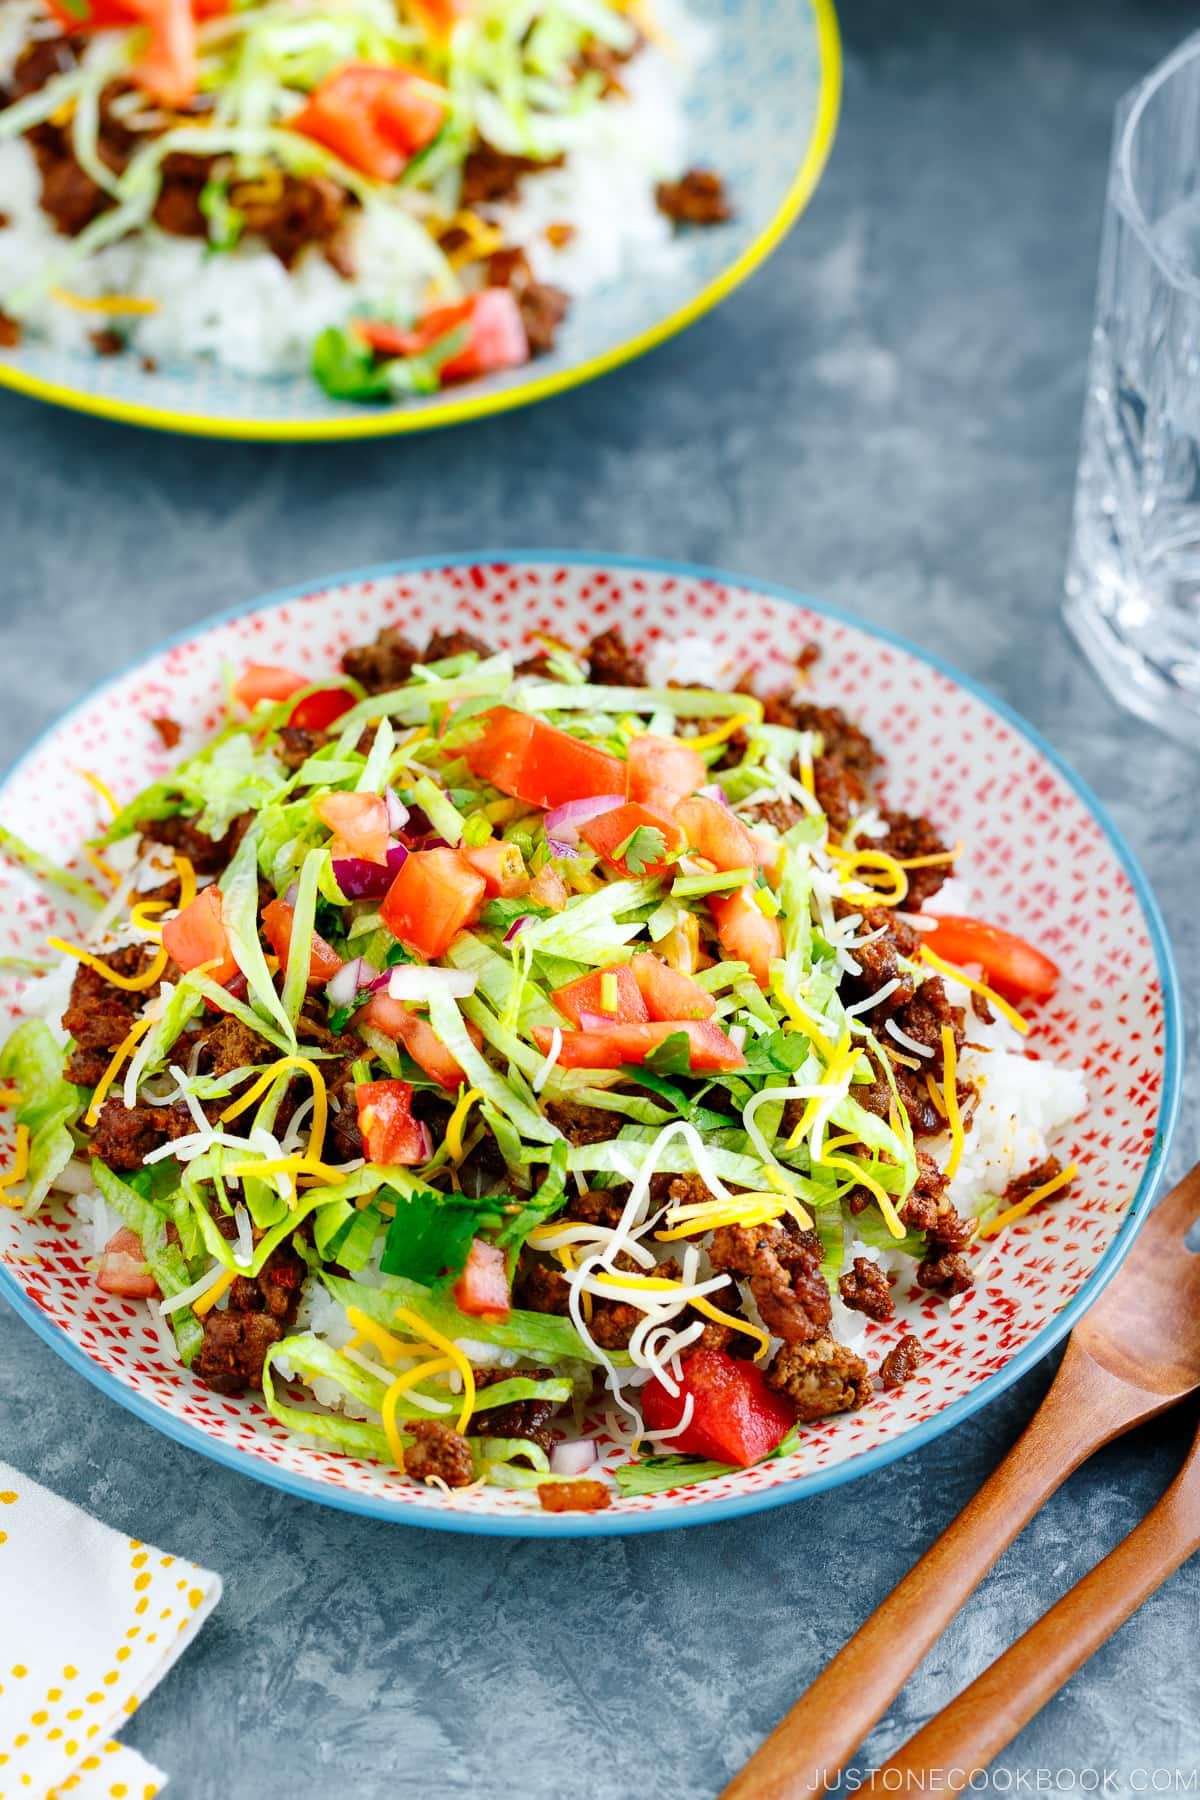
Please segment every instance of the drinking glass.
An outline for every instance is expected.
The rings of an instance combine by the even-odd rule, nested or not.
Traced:
[[[1066,620],[1102,678],[1122,704],[1181,739],[1200,745],[1200,36],[1197,31],[1122,101],[1116,117],[1066,589]]]

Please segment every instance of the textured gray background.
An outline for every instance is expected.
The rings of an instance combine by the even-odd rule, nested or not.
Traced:
[[[281,451],[154,438],[0,397],[0,577],[5,630],[0,668],[0,758],[7,760],[66,704],[163,635],[257,592],[377,558],[505,543],[592,547],[705,560],[799,585],[909,633],[995,687],[1046,732],[1108,801],[1158,889],[1179,956],[1193,1029],[1200,947],[1196,893],[1197,759],[1116,712],[1062,633],[1058,613],[1111,114],[1118,95],[1196,22],[1187,4],[1035,0],[846,1],[846,105],[831,168],[814,205],[770,265],[716,314],[632,369],[524,414],[410,442]],[[1051,1370],[1045,1366],[951,1436],[857,1485],[743,1523],[584,1545],[475,1540],[385,1527],[284,1498],[193,1458],[98,1396],[0,1306],[0,1451],[131,1533],[182,1550],[225,1574],[226,1598],[199,1643],[136,1718],[128,1735],[171,1772],[181,1800],[406,1792],[426,1796],[705,1800],[980,1483],[1038,1404]],[[924,1665],[866,1749],[877,1758],[895,1746],[1139,1519],[1177,1468],[1196,1419],[1187,1407],[1095,1458],[1027,1531]],[[1011,1746],[1003,1769],[1134,1769],[1200,1763],[1199,1566],[1178,1573]],[[1197,1157],[1195,1073],[1171,1170]]]

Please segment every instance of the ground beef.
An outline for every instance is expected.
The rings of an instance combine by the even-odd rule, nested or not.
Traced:
[[[867,1258],[861,1256],[855,1258],[851,1270],[841,1276],[838,1285],[841,1298],[846,1306],[878,1321],[889,1320],[895,1313],[887,1275],[881,1267]]]
[[[302,252],[311,245],[320,246],[338,273],[354,275],[350,266],[337,267],[344,249],[339,236],[344,225],[350,198],[346,190],[325,175],[303,177],[287,174],[283,176],[278,192],[267,198],[256,191],[259,184],[235,184],[230,191],[230,203],[242,213],[247,231],[260,237],[286,269],[293,269]]]
[[[349,648],[342,654],[341,667],[346,674],[359,681],[369,694],[382,693],[404,685],[411,677],[413,667],[420,659],[417,649],[398,627],[389,625],[382,628],[371,644]]]
[[[859,777],[864,784],[869,784],[881,759],[868,735],[838,707],[827,707],[799,699],[785,688],[764,699],[764,717],[767,723],[782,725],[798,731],[816,733],[820,739],[820,754],[836,761]]]
[[[495,653],[492,647],[475,634],[464,630],[456,630],[449,632],[435,631],[428,641],[422,661],[426,664],[473,653],[482,659],[491,657]]]
[[[168,716],[157,716],[151,718],[150,722],[157,732],[165,748],[170,749],[177,747],[181,737],[181,728],[179,724]]]
[[[611,627],[593,639],[588,648],[589,679],[594,683],[603,685],[640,687],[647,685],[647,677],[643,661],[629,650],[620,627]]]
[[[166,1143],[194,1131],[194,1125],[186,1109],[143,1105],[126,1108],[120,1095],[112,1095],[104,1101],[88,1146],[90,1154],[113,1169],[130,1171],[140,1169],[146,1156]]]
[[[714,1232],[708,1251],[714,1269],[747,1278],[761,1318],[770,1332],[790,1343],[805,1343],[820,1335],[831,1320],[831,1295],[819,1268],[824,1251],[814,1233],[791,1231],[780,1221],[754,1227],[726,1226]]]
[[[967,1259],[960,1253],[929,1254],[918,1264],[916,1275],[918,1285],[924,1289],[951,1296],[967,1291],[973,1284],[973,1276]]]
[[[866,1364],[856,1355],[826,1335],[805,1344],[784,1343],[767,1370],[766,1380],[769,1386],[788,1396],[796,1406],[798,1423],[811,1423],[838,1412],[860,1408],[868,1402],[873,1392]]]
[[[596,39],[591,40],[579,53],[576,64],[578,74],[598,73],[603,79],[602,93],[606,96],[611,94],[624,95],[626,91],[620,79],[620,71],[641,50],[644,39],[639,32],[628,49],[619,50]]]
[[[273,1252],[258,1275],[252,1278],[240,1276],[235,1278],[230,1291],[230,1308],[238,1312],[255,1313],[264,1312],[290,1328],[298,1308],[300,1292],[306,1271],[304,1262],[289,1243],[284,1243]]]
[[[174,236],[206,239],[208,233],[208,221],[200,206],[201,194],[213,176],[214,157],[172,151],[162,162],[162,185],[154,206],[153,219],[159,229]]]
[[[629,1189],[623,1188],[608,1190],[588,1190],[570,1196],[563,1209],[562,1217],[567,1220],[603,1226],[612,1229],[618,1226]]]
[[[107,328],[88,333],[89,340],[97,354],[103,356],[114,356],[122,353],[125,347],[125,340],[118,330]]]
[[[111,1060],[112,1052],[126,1039],[137,1015],[159,990],[158,981],[145,989],[129,991],[118,988],[86,964],[80,964],[73,980],[67,1007],[62,1016],[62,1027],[73,1038],[75,1047],[66,1068],[67,1079],[89,1089],[98,1083]],[[133,945],[99,956],[99,960],[121,975],[132,977],[142,972],[151,960],[151,951],[142,945]]]
[[[931,1098],[922,1071],[911,1071],[901,1066],[895,1066],[893,1073],[897,1095],[916,1136],[937,1136],[944,1128],[944,1120]],[[866,1110],[885,1121],[889,1118],[893,1103],[892,1088],[886,1080],[880,1079],[854,1088],[855,1097]]]
[[[597,1479],[581,1478],[570,1481],[541,1482],[537,1489],[538,1500],[543,1511],[557,1513],[570,1511],[593,1512],[606,1509],[612,1504],[612,1492],[605,1483]]]
[[[562,166],[564,159],[562,155],[548,160],[539,160],[519,155],[511,155],[496,149],[483,138],[465,158],[462,176],[461,205],[469,209],[483,205],[511,200],[517,196],[522,179],[527,175]]]
[[[618,1136],[625,1120],[621,1114],[587,1106],[572,1101],[552,1102],[545,1103],[543,1110],[547,1119],[561,1131],[571,1145],[579,1147],[610,1141]]]
[[[41,89],[56,76],[69,72],[78,64],[79,52],[77,40],[64,36],[38,37],[22,51],[7,83],[0,86],[0,105],[7,106]]]
[[[855,771],[847,767],[835,757],[821,756],[813,761],[813,781],[815,796],[828,821],[831,831],[836,835],[842,835],[858,813],[862,811],[868,799],[868,786]]]
[[[918,1149],[916,1155],[918,1173],[915,1185],[898,1210],[903,1223],[911,1229],[928,1232],[934,1228],[943,1205],[947,1183],[945,1175],[929,1155]]]
[[[341,1093],[336,1095],[333,1085],[329,1089],[331,1102],[337,1097],[337,1107],[331,1104],[329,1115],[329,1134],[337,1156],[329,1160],[350,1161],[365,1155],[365,1144],[358,1121],[357,1103],[353,1091],[353,1083],[347,1074]]]
[[[880,1366],[879,1373],[885,1388],[892,1389],[900,1386],[907,1382],[926,1359],[921,1344],[915,1336],[907,1334],[886,1354]]]
[[[1004,1189],[1003,1202],[1005,1207],[1018,1204],[1031,1193],[1057,1177],[1062,1171],[1063,1165],[1056,1156],[1050,1156],[1025,1174],[1012,1179]],[[1058,1191],[1058,1198],[1070,1193],[1070,1183]]]
[[[231,1287],[227,1308],[209,1312],[204,1319],[204,1337],[192,1370],[209,1387],[220,1393],[237,1394],[248,1388],[261,1390],[264,1359],[270,1347],[288,1334],[294,1323],[305,1272],[304,1262],[288,1243],[274,1251],[257,1278],[236,1277]],[[226,1232],[232,1221],[221,1220],[218,1225]]]
[[[883,851],[901,861],[910,858],[945,854],[948,847],[930,821],[925,817],[885,811],[883,816],[888,826],[886,836],[872,840],[872,847]],[[953,864],[946,862],[907,870],[908,891],[905,903],[910,909],[918,909],[941,888],[946,879],[953,873]]]
[[[515,298],[527,336],[531,355],[535,357],[547,353],[553,348],[557,330],[570,306],[570,296],[560,288],[537,281],[524,251],[519,248],[507,248],[494,253],[488,262],[487,279],[489,286],[509,288]]]
[[[878,930],[884,934],[849,952],[859,965],[860,975],[846,977],[841,986],[841,996],[850,1003],[867,999],[893,980],[899,980],[900,984],[879,1006],[880,1013],[893,1013],[911,1001],[917,989],[917,979],[912,972],[902,969],[900,958],[911,960],[919,954],[920,935],[904,921],[896,918],[889,908],[861,908],[847,901],[834,901],[835,916],[842,918],[853,912],[861,912],[861,922],[855,929],[855,937],[869,937]]]
[[[296,773],[312,754],[332,740],[327,732],[296,726],[285,725],[279,728],[277,749],[280,760],[290,773]]]
[[[406,1423],[405,1429],[415,1440],[404,1450],[404,1472],[412,1478],[428,1483],[437,1480],[452,1488],[466,1487],[474,1479],[470,1446],[466,1439],[448,1426],[434,1419],[420,1419]]]
[[[557,1410],[558,1402],[536,1399],[529,1399],[474,1413],[468,1426],[468,1435],[502,1438],[522,1438],[538,1444],[543,1450],[549,1450],[554,1436],[547,1423]],[[553,1379],[554,1372],[546,1368],[524,1369],[499,1368],[475,1371],[476,1390],[487,1388],[508,1380],[521,1378],[542,1381]]]
[[[253,818],[253,814],[247,813],[235,819],[222,837],[216,840],[198,829],[193,819],[177,816],[156,820],[144,820],[139,823],[141,838],[139,850],[143,856],[152,845],[164,845],[188,859],[198,875],[219,875],[228,866]]]
[[[693,169],[686,172],[678,182],[658,182],[655,191],[655,200],[659,211],[676,223],[695,225],[711,225],[725,222],[732,217],[732,211],[725,193],[722,179],[716,172],[705,169]]]
[[[765,823],[781,834],[804,818],[804,810],[797,802],[779,798],[759,802],[745,809],[740,816],[753,823]]]
[[[0,311],[0,348],[16,348],[20,345],[22,337],[22,329],[19,322]]]
[[[219,1078],[238,1068],[275,1061],[278,1054],[265,1039],[233,1015],[225,1015],[201,1033],[197,1070]]]
[[[569,1316],[569,1287],[565,1276],[559,1271],[543,1264],[526,1263],[519,1272],[516,1284],[517,1303],[523,1309],[564,1317]]]

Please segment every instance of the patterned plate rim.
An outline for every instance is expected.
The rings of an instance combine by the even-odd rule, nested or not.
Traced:
[[[469,1534],[541,1538],[610,1536],[674,1529],[744,1517],[801,1499],[872,1473],[925,1445],[973,1415],[1034,1366],[1069,1332],[1117,1271],[1154,1201],[1181,1104],[1184,1039],[1179,975],[1158,903],[1141,866],[1097,795],[1041,733],[1000,697],[950,663],[894,631],[784,585],[706,565],[596,551],[489,547],[477,551],[403,559],[331,573],[219,611],[159,642],[90,691],[45,729],[0,776],[0,796],[47,738],[137,669],[222,624],[333,589],[443,569],[512,565],[591,566],[740,588],[814,612],[917,659],[980,701],[1046,759],[1090,813],[1129,879],[1152,942],[1163,1005],[1163,1074],[1154,1143],[1136,1194],[1111,1244],[1073,1299],[1000,1369],[927,1420],[885,1444],[773,1488],[677,1509],[635,1513],[493,1516],[394,1508],[381,1498],[334,1489],[212,1440],[202,1429],[170,1415],[99,1366],[40,1310],[9,1270],[0,1265],[0,1295],[52,1350],[106,1396],[175,1442],[288,1495],[395,1524]]]
[[[643,354],[682,332],[712,309],[755,271],[780,243],[813,196],[830,154],[839,122],[842,78],[841,42],[834,0],[810,0],[816,25],[820,81],[812,132],[799,166],[773,218],[739,256],[683,306],[623,342],[560,371],[496,393],[469,395],[419,409],[394,408],[381,413],[365,411],[361,417],[289,421],[258,420],[187,413],[122,401],[32,375],[0,357],[0,387],[70,410],[147,429],[233,441],[307,442],[356,440],[406,434],[467,422],[520,408],[581,386]]]

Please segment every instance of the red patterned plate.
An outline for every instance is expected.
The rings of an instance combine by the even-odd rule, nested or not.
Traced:
[[[765,681],[782,678],[804,643],[821,645],[816,694],[843,703],[887,753],[889,802],[927,812],[968,847],[960,869],[977,895],[981,915],[1014,928],[1048,950],[1065,972],[1060,992],[1037,1019],[1033,1047],[1086,1071],[1091,1104],[1070,1135],[1081,1178],[1072,1196],[1009,1228],[971,1297],[955,1311],[912,1287],[891,1324],[870,1326],[870,1363],[916,1325],[929,1357],[916,1379],[858,1411],[809,1428],[791,1457],[676,1492],[622,1500],[602,1515],[542,1515],[523,1494],[488,1489],[450,1497],[409,1484],[390,1470],[295,1442],[254,1398],[221,1398],[166,1361],[145,1307],[98,1293],[86,1266],[91,1244],[66,1203],[33,1220],[0,1213],[0,1292],[66,1360],[109,1395],[180,1442],[283,1489],[376,1517],[455,1530],[536,1535],[586,1535],[660,1528],[750,1513],[863,1474],[945,1430],[993,1397],[1060,1339],[1118,1264],[1150,1202],[1178,1107],[1181,1043],[1175,971],[1154,898],[1127,848],[1089,791],[1018,717],[971,682],[894,637],[783,590],[683,566],[556,553],[523,553],[469,560],[396,564],[271,597],[168,645],[82,702],[24,756],[0,791],[4,824],[61,861],[97,828],[97,798],[77,769],[93,769],[124,802],[171,763],[150,720],[161,713],[203,729],[218,725],[223,661],[283,663],[317,678],[335,666],[341,650],[394,620],[418,637],[436,626],[463,625],[516,650],[539,628],[574,642],[617,622],[641,649],[684,634],[702,635]],[[49,932],[82,928],[70,905],[5,866],[0,954],[35,954]],[[21,981],[6,974],[0,987],[0,1034],[19,1016]]]

